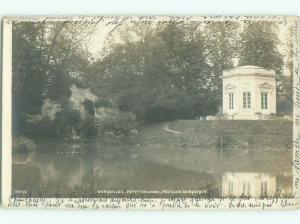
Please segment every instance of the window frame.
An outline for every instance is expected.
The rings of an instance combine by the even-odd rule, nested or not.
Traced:
[[[228,94],[228,98],[229,110],[233,110],[234,108],[234,93],[233,92],[229,92]]]
[[[243,94],[243,109],[250,109],[251,107],[251,92],[249,91],[244,91]]]
[[[261,93],[261,109],[264,110],[268,110],[269,108],[269,106],[268,103],[269,105],[268,94],[269,96],[268,92],[264,91],[262,92]]]

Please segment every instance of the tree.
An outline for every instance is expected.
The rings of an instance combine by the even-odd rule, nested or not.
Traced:
[[[274,70],[276,74],[277,91],[277,111],[281,112],[288,98],[292,99],[290,90],[292,89],[292,83],[291,76],[287,77],[283,75],[283,69],[284,65],[283,56],[278,49],[280,43],[278,35],[278,29],[274,23],[268,22],[255,22],[249,24],[245,26],[241,36],[240,65],[251,65],[260,66],[265,68]]]
[[[102,90],[100,94],[108,94],[118,108],[125,111],[131,111],[136,115],[138,119],[150,122],[161,121],[171,119],[189,119],[193,118],[200,113],[204,115],[215,113],[217,109],[214,99],[209,94],[214,87],[214,83],[210,82],[211,68],[206,59],[205,39],[199,30],[193,30],[191,24],[185,25],[172,23],[168,24],[146,29],[146,32],[139,32],[134,27],[134,34],[131,33],[132,29],[128,27],[127,32],[122,32],[123,39],[117,43],[113,44],[105,57],[94,64],[94,70],[100,71],[94,76],[92,84],[101,81]],[[214,110],[207,111],[203,108],[206,100],[216,107]],[[110,91],[103,93],[106,86]],[[130,39],[130,35],[135,36]],[[202,96],[205,94],[206,98]]]
[[[240,65],[253,65],[275,70],[277,75],[281,75],[282,71],[283,61],[282,56],[278,50],[279,40],[277,33],[278,29],[273,23],[269,22],[255,22],[245,25],[244,29],[241,35],[241,40],[240,47],[241,45],[240,54]]]
[[[239,30],[240,26],[239,23],[231,21],[219,21],[217,22],[212,22],[208,24],[204,27],[205,36],[207,44],[208,55],[208,59],[210,63],[212,68],[212,72],[211,77],[212,81],[215,85],[216,89],[216,96],[219,103],[221,103],[222,97],[222,81],[221,76],[223,75],[223,71],[230,68],[234,67],[234,59],[238,57],[238,51],[239,45],[237,44],[239,41]]]
[[[20,24],[13,24],[12,40],[13,44],[12,49],[12,74],[13,84],[12,88],[13,98],[13,131],[19,133],[24,129],[25,123],[25,114],[34,114],[39,113],[42,105],[43,97],[42,95],[45,87],[46,76],[42,75],[44,66],[43,58],[41,57],[43,50],[41,46],[43,41],[42,34],[43,25],[36,23],[28,23]]]
[[[286,57],[286,62],[285,66],[286,74],[281,77],[280,82],[281,82],[279,87],[280,89],[278,98],[279,97],[277,105],[277,111],[280,113],[286,113],[291,115],[293,110],[293,70],[294,70],[293,66],[294,48],[293,44],[294,32],[292,26],[288,31],[287,43],[286,52],[285,51]]]
[[[69,86],[74,82],[84,83],[85,76],[90,65],[87,52],[84,49],[84,42],[95,28],[81,24],[75,24],[64,22],[39,22],[13,22],[12,41],[13,41],[12,52],[13,98],[13,113],[14,119],[13,129],[14,133],[24,133],[26,129],[26,116],[40,113],[44,99],[49,98],[65,104],[70,95]]]

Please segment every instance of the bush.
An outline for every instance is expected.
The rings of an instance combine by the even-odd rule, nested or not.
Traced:
[[[57,127],[59,135],[62,136],[70,135],[72,127],[77,131],[81,130],[80,129],[81,123],[81,117],[79,112],[74,110],[64,110],[58,113],[57,113],[54,121]]]
[[[97,122],[101,124],[102,129],[105,131],[110,131],[118,135],[128,135],[132,129],[134,129],[137,123],[136,122],[136,116],[131,112],[126,112],[115,109],[114,111],[113,109],[113,113],[110,113],[109,116],[105,116],[104,118],[98,120]]]
[[[97,134],[97,129],[95,125],[95,119],[91,117],[84,119],[81,123],[80,132],[83,137],[90,138],[95,137]]]
[[[25,153],[36,150],[36,146],[34,142],[31,140],[25,137],[14,137],[12,143],[12,149],[14,153]]]
[[[193,118],[193,111],[194,103],[191,96],[189,96],[186,92],[182,91],[173,90],[169,90],[169,91],[164,93],[157,96],[156,97],[155,103],[150,106],[147,105],[147,108],[143,117],[143,120],[150,123],[157,122],[161,122],[179,119],[189,119]]]
[[[27,135],[33,138],[48,137],[55,137],[58,135],[58,131],[59,131],[56,123],[49,118],[47,117],[46,117],[36,121],[35,122],[31,122],[27,123],[26,128],[27,131],[26,134]]]

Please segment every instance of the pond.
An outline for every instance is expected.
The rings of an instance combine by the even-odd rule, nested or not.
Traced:
[[[162,192],[169,195],[177,195],[185,191],[186,195],[205,197],[236,196],[243,195],[244,184],[239,181],[243,175],[247,174],[259,182],[267,182],[268,186],[262,192],[271,191],[272,195],[279,190],[286,195],[290,195],[292,191],[292,171],[290,163],[292,156],[292,151],[244,153],[224,153],[220,159],[220,153],[213,150],[203,150],[174,147],[168,147],[161,145],[151,145],[142,148],[130,145],[101,145],[95,142],[76,144],[68,142],[46,142],[38,144],[38,151],[25,153],[13,153],[12,192],[16,197],[99,197],[105,196],[120,197],[125,195],[135,197],[141,197],[146,195],[152,197],[160,197]],[[255,196],[260,189],[253,185],[250,190]],[[234,189],[228,189],[229,185],[234,185]],[[264,178],[260,180],[260,175],[264,173]],[[276,166],[281,163],[279,171]]]

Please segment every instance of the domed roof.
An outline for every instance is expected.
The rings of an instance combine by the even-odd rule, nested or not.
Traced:
[[[223,77],[238,76],[243,75],[247,75],[247,76],[251,75],[256,76],[274,76],[275,78],[275,71],[273,70],[267,69],[257,66],[249,65],[245,65],[247,66],[243,66],[237,67],[223,71]]]

